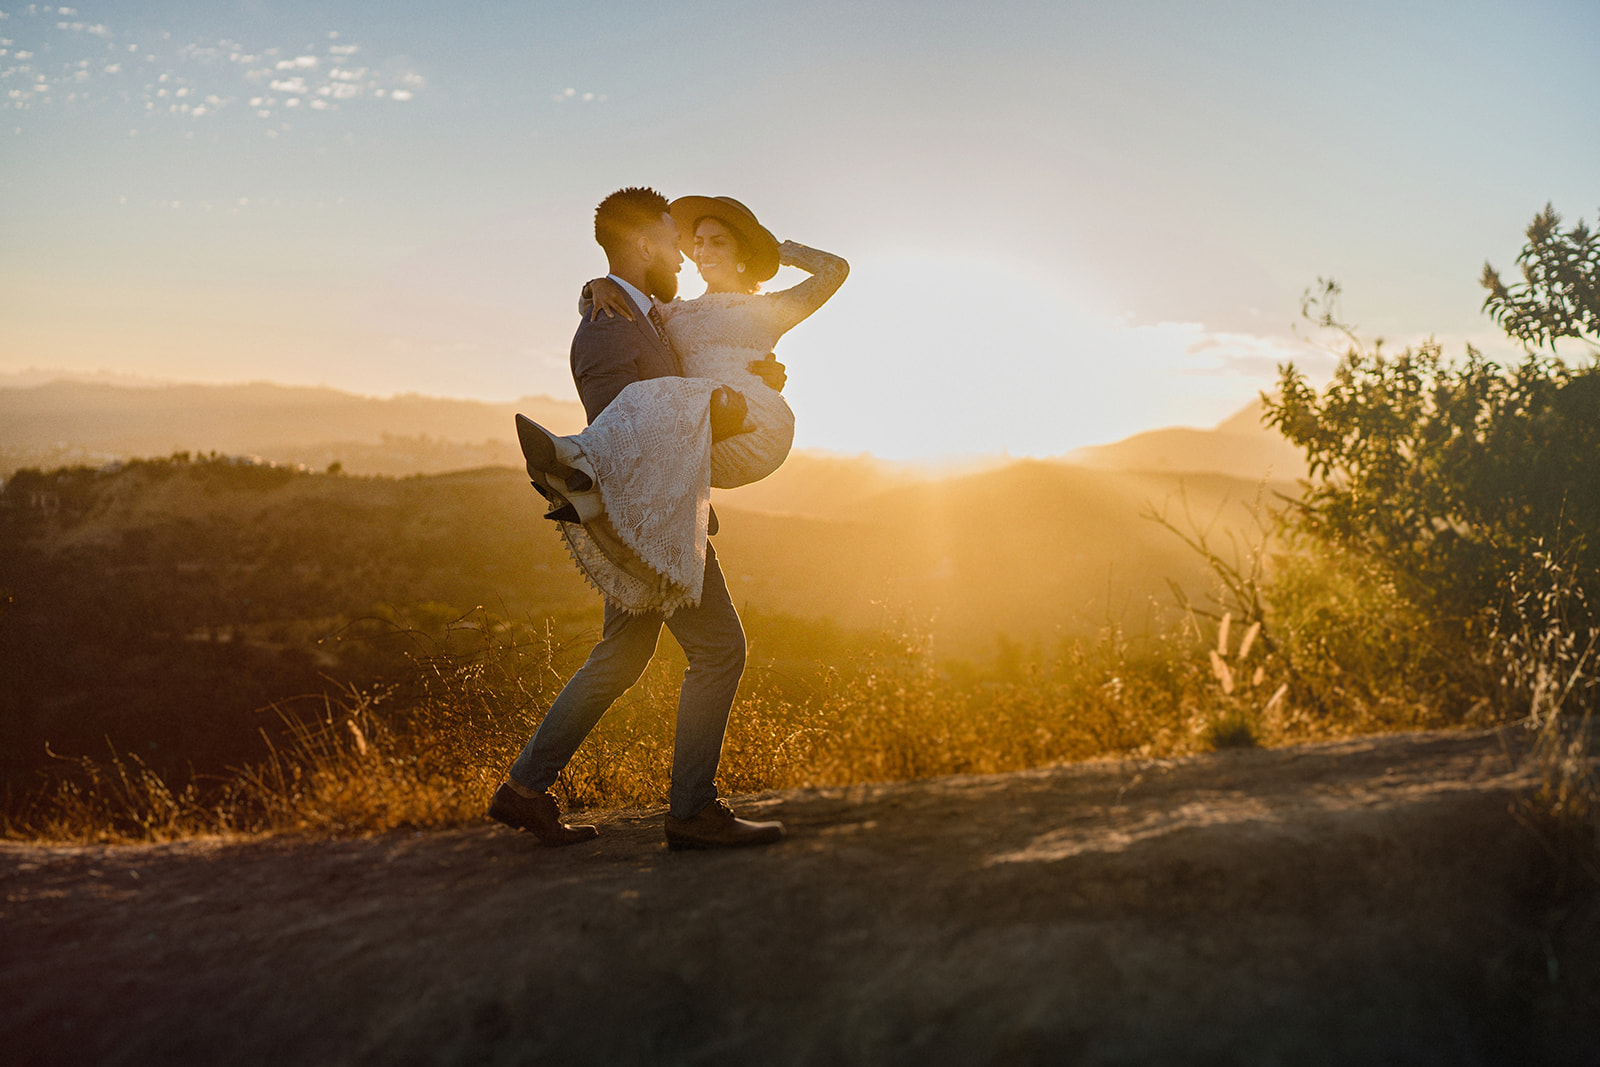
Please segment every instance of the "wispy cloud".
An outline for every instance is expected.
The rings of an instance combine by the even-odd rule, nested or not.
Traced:
[[[1212,331],[1197,323],[1163,323],[1157,328],[1170,330],[1175,341],[1187,335],[1192,337],[1182,350],[1193,360],[1174,369],[1180,376],[1233,378],[1255,382],[1269,382],[1275,378],[1279,365],[1291,362],[1320,374],[1330,369],[1336,358],[1324,350],[1280,338],[1243,333]]]
[[[258,124],[274,135],[290,128],[286,116],[333,112],[351,106],[385,107],[411,102],[428,89],[426,77],[399,60],[365,61],[363,46],[330,31],[321,47],[290,46],[272,41],[179,40],[169,31],[154,33],[146,26],[133,31],[79,18],[76,8],[32,5],[0,14],[7,21],[7,36],[0,37],[0,111],[29,112],[87,109],[128,114],[131,135],[156,122],[224,121],[231,114]]]
[[[604,102],[607,98],[606,94],[589,91],[580,91],[575,88],[569,87],[553,94],[551,98],[555,103],[595,103]]]

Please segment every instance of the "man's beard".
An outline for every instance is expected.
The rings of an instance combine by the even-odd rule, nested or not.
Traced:
[[[652,264],[646,271],[645,278],[647,295],[651,296],[664,303],[672,301],[676,297],[678,286],[678,274],[665,263],[659,261]]]

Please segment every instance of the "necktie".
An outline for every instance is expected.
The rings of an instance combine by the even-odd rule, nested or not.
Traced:
[[[647,318],[675,363],[681,367],[681,362],[666,329],[663,317],[658,307],[653,301],[647,313]]]
[[[670,348],[671,344],[666,331],[664,320],[657,305],[652,303],[646,316],[662,342]]]

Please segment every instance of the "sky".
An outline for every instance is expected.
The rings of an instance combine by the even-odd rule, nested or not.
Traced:
[[[799,446],[904,459],[980,454],[1049,456],[1165,425],[1213,425],[1270,387],[1285,360],[1325,378],[1334,359],[1297,328],[1301,292],[1325,275],[1344,285],[1344,317],[1393,346],[1435,335],[1456,351],[1469,342],[1508,358],[1515,352],[1482,313],[1481,264],[1511,267],[1530,219],[1548,200],[1571,222],[1600,212],[1600,4],[1573,2],[1246,2],[854,3],[356,2],[110,2],[31,6],[0,2],[0,379],[31,369],[152,381],[318,383],[375,397],[411,393],[502,401],[536,393],[575,399],[567,359],[579,285],[605,268],[591,235],[594,203],[623,184],[741,199],[779,236],[847,257],[852,276],[834,299],[780,342]],[[686,263],[683,295],[701,291]],[[786,268],[769,291],[800,279]]]

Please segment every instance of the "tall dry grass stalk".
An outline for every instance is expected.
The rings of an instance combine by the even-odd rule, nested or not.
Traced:
[[[1540,552],[1509,584],[1511,601],[1504,630],[1497,635],[1496,653],[1502,667],[1501,689],[1525,713],[1521,723],[1536,735],[1531,754],[1538,773],[1536,790],[1519,806],[1523,820],[1535,830],[1554,859],[1559,879],[1564,883],[1579,877],[1600,885],[1600,771],[1594,746],[1596,704],[1600,702],[1600,628],[1575,622],[1592,617],[1581,586],[1555,555]]]
[[[119,753],[112,748],[105,759],[55,757],[62,762],[61,772],[53,776],[49,784],[30,796],[8,804],[0,814],[0,836],[51,841],[164,841],[230,829],[231,804],[228,796],[207,795],[196,781],[175,789],[136,755]]]

